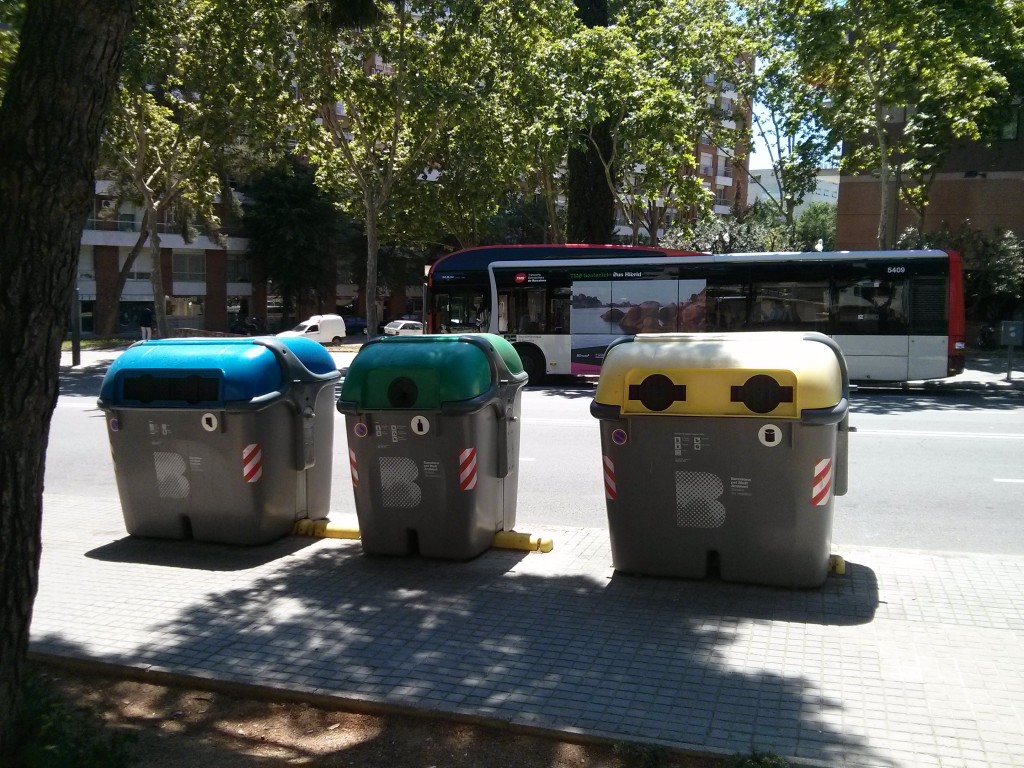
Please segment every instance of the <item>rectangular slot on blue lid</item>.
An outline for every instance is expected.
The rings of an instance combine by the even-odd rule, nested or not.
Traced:
[[[193,374],[182,377],[164,376],[155,376],[149,373],[139,376],[128,376],[123,379],[123,400],[149,404],[154,402],[196,404],[220,401],[220,378]]]

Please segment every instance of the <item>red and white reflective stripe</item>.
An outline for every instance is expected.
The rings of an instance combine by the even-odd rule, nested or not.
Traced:
[[[262,475],[262,453],[260,444],[249,444],[244,448],[242,453],[243,467],[243,477],[247,483],[254,483],[261,479]]]
[[[459,455],[459,482],[461,490],[466,491],[476,488],[477,483],[477,453],[475,448],[462,450]]]
[[[824,506],[829,502],[831,494],[831,489],[833,462],[831,458],[820,460],[815,466],[812,493],[812,504],[818,506]]]
[[[359,484],[359,478],[357,461],[355,451],[351,449],[349,451],[351,476],[352,480],[352,485],[357,488]]]
[[[617,490],[614,465],[609,457],[603,456],[604,472],[604,483],[606,498],[607,500],[617,500]]]

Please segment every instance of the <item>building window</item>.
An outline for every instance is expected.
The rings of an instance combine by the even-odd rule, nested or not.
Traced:
[[[241,254],[228,254],[227,258],[226,271],[227,282],[232,283],[247,283],[251,282],[250,265],[248,258]]]
[[[1007,141],[1014,141],[1019,138],[1020,108],[1013,109],[1010,119],[1000,127],[1000,139]]]
[[[700,171],[702,176],[712,176],[714,171],[712,156],[710,153],[700,152]]]
[[[127,280],[150,280],[151,276],[152,259],[149,252],[143,252],[138,254],[127,275]],[[119,256],[119,268],[123,268],[127,257],[126,252],[122,249]]]
[[[94,256],[92,248],[83,245],[80,250],[78,264],[78,279],[83,280],[95,280]]]
[[[206,278],[205,265],[205,252],[174,252],[173,257],[173,279],[177,281],[203,282]]]
[[[127,212],[119,211],[117,218],[117,227],[118,231],[127,232],[133,232],[137,231],[136,219],[134,212]]]

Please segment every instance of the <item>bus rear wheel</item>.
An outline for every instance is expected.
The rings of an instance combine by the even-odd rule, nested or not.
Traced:
[[[530,347],[517,347],[516,349],[521,359],[524,371],[528,374],[528,385],[537,386],[542,384],[546,376],[545,363],[542,353],[535,349]]]

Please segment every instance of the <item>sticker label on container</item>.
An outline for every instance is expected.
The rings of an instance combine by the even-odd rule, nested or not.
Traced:
[[[109,423],[109,427],[111,431],[115,433],[120,431],[120,421],[116,418],[112,418]]]
[[[704,433],[676,433],[673,437],[673,454],[677,457],[682,457],[685,453],[698,452],[709,450],[711,446],[711,440],[709,435]]]
[[[743,477],[730,477],[730,494],[736,496],[744,496],[748,497],[753,495],[750,490],[751,478]]]
[[[351,472],[352,485],[357,488],[359,485],[359,479],[358,464],[355,451],[353,449],[349,449],[350,470]]]
[[[475,448],[467,448],[460,452],[458,457],[459,461],[459,485],[461,490],[466,491],[473,490],[477,485],[478,474],[477,471],[477,452]]]
[[[218,427],[218,420],[215,414],[211,413],[204,413],[201,418],[201,423],[204,430],[208,432],[215,432]]]
[[[262,452],[260,444],[255,443],[247,445],[243,450],[242,455],[242,460],[243,466],[242,470],[244,480],[248,483],[256,483],[262,478]]]
[[[366,437],[369,431],[367,426],[364,422],[360,422],[355,424],[353,428],[354,435],[357,437],[362,438]]]
[[[628,436],[626,430],[619,428],[612,430],[611,437],[614,444],[621,446],[626,444],[628,440]]]
[[[404,442],[407,438],[407,427],[395,424],[387,425],[377,424],[375,427],[375,437],[384,439],[394,443]]]
[[[816,506],[826,506],[829,502],[831,498],[831,488],[833,468],[833,461],[830,457],[817,462],[814,468],[814,474],[812,488],[812,504]]]
[[[771,424],[765,424],[758,430],[758,438],[762,445],[766,447],[775,447],[781,444],[783,437],[783,432],[779,426]]]
[[[423,415],[418,415],[412,418],[411,426],[413,434],[422,436],[427,434],[430,430],[430,423]]]
[[[606,499],[613,501],[617,500],[617,489],[614,462],[607,456],[603,456],[603,467],[605,494]]]

